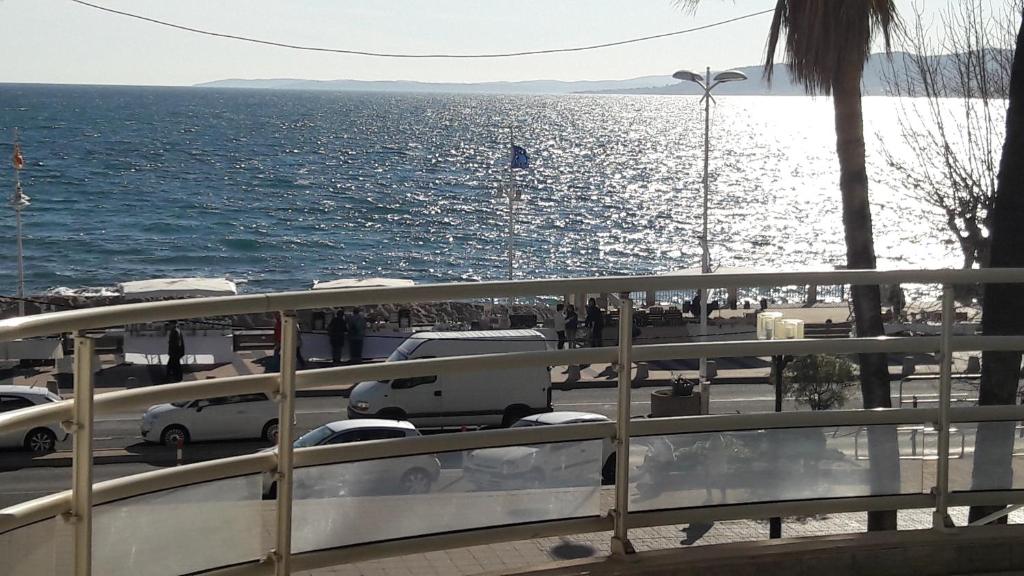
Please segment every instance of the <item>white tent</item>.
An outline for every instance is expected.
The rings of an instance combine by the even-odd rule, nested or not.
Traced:
[[[233,281],[222,278],[167,278],[124,282],[118,285],[119,292],[128,300],[139,300],[169,298],[207,297],[212,296],[228,296],[237,294],[237,287]]]
[[[373,278],[366,278],[364,279],[339,279],[327,281],[314,281],[312,288],[314,290],[322,290],[352,288],[370,288],[393,287],[405,287],[415,285],[414,281],[403,279]]]

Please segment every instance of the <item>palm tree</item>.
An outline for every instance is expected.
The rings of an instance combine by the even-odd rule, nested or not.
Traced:
[[[766,76],[771,79],[777,46],[785,32],[785,54],[791,75],[812,94],[832,95],[835,114],[836,148],[840,167],[840,187],[848,269],[872,269],[876,267],[865,155],[861,93],[861,78],[874,40],[880,33],[888,53],[891,31],[900,25],[893,0],[778,0],[770,28],[765,65]],[[869,431],[869,452],[871,456],[872,494],[896,494],[900,488],[896,431],[887,427],[872,427]],[[864,408],[891,408],[891,393],[886,354],[861,354],[859,376]],[[852,286],[852,297],[857,337],[884,336],[879,286]],[[896,512],[869,513],[868,530],[896,529]]]
[[[1024,267],[1024,227],[1020,226],[1024,205],[1024,164],[1020,160],[1024,155],[1024,12],[1023,14],[1011,71],[1005,138],[999,170],[992,214],[990,267]],[[1010,489],[1013,477],[1012,456],[1014,444],[1014,423],[991,422],[980,424],[976,433],[972,483],[973,490]],[[979,398],[979,405],[1014,404],[1021,373],[1021,351],[988,351],[983,353],[982,376]],[[1019,335],[1024,333],[1024,301],[1020,297],[1020,285],[992,284],[986,286],[983,307],[982,327],[984,335]],[[975,506],[970,510],[969,521],[973,522],[1004,507]]]
[[[861,81],[864,67],[875,39],[880,35],[888,53],[891,33],[901,24],[893,0],[778,0],[770,29],[764,70],[767,80],[771,80],[777,48],[784,35],[785,54],[791,75],[804,86],[808,94],[832,95],[835,114],[836,147],[840,168],[840,187],[848,269],[874,269],[876,265],[865,156],[861,94]],[[872,494],[896,494],[900,489],[896,431],[887,427],[871,427],[869,431],[869,452],[871,456]],[[859,376],[864,408],[891,408],[890,385],[886,354],[861,354]],[[879,286],[852,286],[856,334],[861,337],[884,336]],[[869,513],[868,530],[896,529],[896,512]],[[701,0],[682,0],[683,5],[694,6]]]

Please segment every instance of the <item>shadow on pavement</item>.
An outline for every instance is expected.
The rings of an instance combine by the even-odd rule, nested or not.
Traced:
[[[592,557],[597,554],[597,550],[593,547],[589,545],[579,543],[563,538],[562,542],[552,547],[550,551],[553,556],[559,559],[564,560],[582,559]]]

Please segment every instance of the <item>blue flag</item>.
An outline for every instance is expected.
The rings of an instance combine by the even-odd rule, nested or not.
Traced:
[[[514,145],[512,147],[512,155],[511,168],[516,169],[525,169],[529,168],[529,159],[526,149],[520,146]]]

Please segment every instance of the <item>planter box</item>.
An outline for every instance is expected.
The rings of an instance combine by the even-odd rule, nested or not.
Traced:
[[[651,392],[651,417],[655,418],[664,417],[701,415],[701,395],[699,391],[694,391],[690,396],[674,396],[671,389],[662,389]]]

